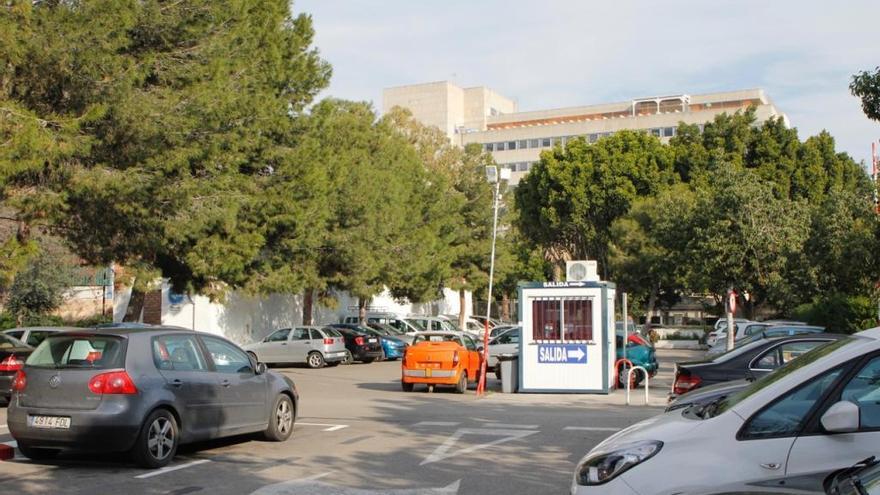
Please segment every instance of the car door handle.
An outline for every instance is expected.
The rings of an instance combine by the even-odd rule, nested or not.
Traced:
[[[226,379],[225,379],[221,381],[221,385],[224,387],[229,387],[230,385],[230,381]]]
[[[178,379],[175,379],[171,381],[171,385],[175,387],[180,387],[182,386],[184,382],[182,380]]]
[[[778,470],[782,467],[780,463],[762,463],[759,465],[763,468],[770,470]]]

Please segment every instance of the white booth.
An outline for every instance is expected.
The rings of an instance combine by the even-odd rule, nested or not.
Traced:
[[[614,308],[616,288],[613,283],[600,281],[522,283],[519,288],[519,317],[522,327],[519,361],[519,391],[539,393],[609,393],[616,377],[614,370],[616,351]]]

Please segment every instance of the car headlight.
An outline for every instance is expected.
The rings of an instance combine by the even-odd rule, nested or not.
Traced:
[[[578,484],[584,486],[599,485],[609,481],[635,466],[656,455],[662,448],[664,442],[656,441],[644,441],[625,446],[613,451],[594,455],[581,462],[578,466],[576,472]]]

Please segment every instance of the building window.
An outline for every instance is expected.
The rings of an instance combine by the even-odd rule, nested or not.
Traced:
[[[663,136],[666,137],[673,137],[675,134],[675,128],[673,127],[665,127],[663,130]]]
[[[528,141],[526,140],[519,140],[517,145],[517,149],[526,149],[530,146],[528,146]]]
[[[516,150],[517,148],[517,142],[515,141],[511,141],[507,143],[507,149],[510,150]]]
[[[551,145],[551,139],[549,138],[543,138],[541,141],[541,146],[544,147],[550,147]]]
[[[539,148],[540,146],[540,140],[538,139],[530,139],[529,142],[529,148]]]
[[[589,135],[589,141],[590,143],[594,143],[598,141],[599,137],[599,135],[595,133]]]
[[[532,303],[532,318],[533,340],[539,341],[544,340],[560,340],[560,300],[534,300]]]
[[[593,340],[593,321],[592,300],[588,299],[568,299],[563,301],[564,340],[584,340],[589,341]]]
[[[523,172],[528,171],[528,163],[526,162],[521,162],[517,164],[517,171]]]
[[[655,128],[651,129],[651,134],[656,137],[660,137],[661,135],[661,129],[659,128]]]
[[[494,151],[494,143],[485,143],[484,146],[485,151],[490,152]]]
[[[552,145],[555,146],[561,144],[561,142],[562,142],[560,137],[556,137],[552,138]]]
[[[495,151],[504,151],[505,149],[505,143],[503,142],[498,142],[500,143],[495,143]]]
[[[531,170],[533,166],[536,162],[528,162],[527,165],[527,170],[529,171]]]

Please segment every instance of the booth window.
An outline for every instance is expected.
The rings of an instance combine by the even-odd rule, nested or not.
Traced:
[[[593,320],[592,300],[588,299],[564,300],[564,340],[584,340],[589,341],[593,340],[593,328],[592,324]]]
[[[534,300],[532,303],[532,318],[533,340],[561,340],[560,329],[560,300]]]

